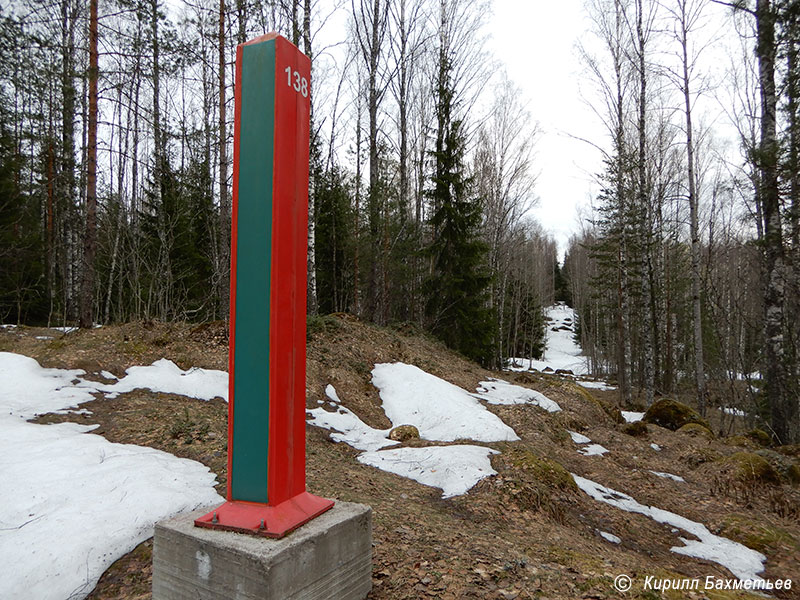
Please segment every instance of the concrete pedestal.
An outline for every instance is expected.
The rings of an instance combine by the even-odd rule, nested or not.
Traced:
[[[371,509],[365,505],[337,502],[333,508],[279,540],[195,527],[193,521],[207,511],[188,513],[155,525],[153,561],[153,600],[321,600],[325,599],[362,600],[371,590]]]

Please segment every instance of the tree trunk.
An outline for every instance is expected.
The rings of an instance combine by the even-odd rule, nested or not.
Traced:
[[[622,57],[622,49],[620,44],[623,16],[619,0],[615,0],[616,20],[616,43],[614,60],[615,64],[616,90],[615,107],[616,111],[615,134],[615,148],[617,167],[617,179],[616,190],[619,234],[620,238],[618,254],[619,273],[618,292],[619,327],[620,393],[624,406],[630,406],[632,402],[632,374],[631,370],[632,354],[630,330],[629,270],[628,255],[628,205],[624,183],[625,161],[624,119]]]
[[[688,46],[688,32],[685,0],[681,0],[680,6],[681,14],[682,80],[686,125],[688,196],[690,211],[692,313],[693,317],[693,328],[695,384],[699,412],[704,416],[706,412],[706,388],[703,349],[702,311],[700,261],[701,248],[699,234],[698,200],[697,196],[690,88]]]
[[[310,139],[311,170],[309,174],[308,205],[308,230],[307,234],[308,240],[307,263],[307,313],[316,315],[318,308],[316,269],[316,250],[315,237],[316,215],[315,205],[316,181],[313,169],[317,167],[315,146],[317,138],[317,134],[313,126],[314,111],[313,76],[309,82],[310,116],[312,127]],[[312,75],[313,73],[313,64],[311,32],[311,0],[304,0],[303,36],[304,52],[312,61]]]
[[[76,92],[74,74],[75,47],[74,36],[76,17],[75,10],[71,5],[70,0],[62,0],[61,6],[62,28],[62,60],[61,69],[63,101],[62,105],[61,150],[59,195],[63,200],[56,203],[55,218],[56,235],[60,239],[61,251],[61,279],[63,299],[63,309],[62,318],[70,318],[74,317],[73,290],[73,266],[74,262],[71,250],[72,220],[76,204],[75,145]],[[58,260],[58,252],[56,248],[56,260]]]
[[[651,407],[654,397],[654,371],[652,314],[650,314],[652,292],[650,284],[650,244],[651,234],[649,196],[647,188],[647,153],[646,149],[647,135],[646,125],[647,77],[645,56],[646,42],[643,24],[643,0],[637,0],[637,22],[638,64],[640,83],[638,106],[639,111],[638,118],[638,192],[641,215],[642,256],[641,277],[642,304],[646,317],[642,321],[641,327],[644,350],[644,384],[646,405]]]
[[[372,15],[368,62],[368,108],[369,180],[368,207],[370,242],[370,272],[367,290],[367,312],[369,319],[381,321],[381,262],[379,249],[381,245],[381,202],[383,193],[379,186],[378,113],[379,100],[378,83],[378,72],[380,52],[380,42],[382,38],[381,15],[381,0],[373,0]]]
[[[353,280],[353,311],[355,315],[361,317],[360,280],[360,219],[361,189],[362,137],[362,127],[361,123],[362,115],[362,103],[360,89],[357,100],[356,127],[356,175],[354,201],[355,205],[354,217],[355,221],[354,234]]]
[[[756,0],[757,36],[756,52],[758,61],[761,102],[761,121],[758,166],[760,174],[759,196],[763,220],[763,242],[766,277],[764,295],[765,322],[764,327],[766,349],[764,374],[766,395],[771,408],[772,426],[775,435],[780,443],[790,443],[794,434],[793,427],[797,412],[797,399],[790,396],[787,384],[784,326],[785,276],[778,171],[778,160],[779,148],[777,138],[775,71],[776,46],[775,41],[775,11],[769,0]]]
[[[219,5],[218,55],[219,111],[219,176],[220,228],[218,257],[220,313],[224,321],[229,317],[230,287],[230,207],[227,182],[228,178],[226,107],[226,72],[225,49],[225,0],[220,0]]]
[[[88,73],[89,85],[88,110],[87,169],[86,215],[80,301],[80,315],[79,324],[81,328],[91,328],[93,324],[94,283],[95,277],[94,263],[96,248],[96,199],[97,154],[98,48],[98,0],[90,0],[89,45],[89,69]]]

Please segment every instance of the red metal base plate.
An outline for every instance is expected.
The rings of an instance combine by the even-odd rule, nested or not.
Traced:
[[[333,507],[334,501],[304,492],[275,506],[266,504],[240,501],[229,501],[207,514],[195,520],[195,526],[258,535],[273,538],[280,538],[284,536]]]

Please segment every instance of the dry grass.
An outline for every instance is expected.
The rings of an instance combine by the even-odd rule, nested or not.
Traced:
[[[659,598],[640,587],[644,575],[703,577],[707,575],[730,576],[721,566],[675,555],[669,548],[680,543],[670,529],[640,515],[628,514],[593,500],[570,485],[564,474],[571,471],[628,494],[641,501],[705,523],[710,529],[768,549],[767,578],[795,577],[800,588],[800,555],[797,551],[800,529],[794,509],[800,505],[800,491],[787,482],[765,486],[735,480],[728,457],[742,449],[717,440],[689,437],[652,424],[638,438],[627,435],[617,417],[616,393],[585,390],[555,376],[494,374],[446,350],[440,343],[406,328],[377,328],[342,315],[313,320],[309,326],[307,406],[317,406],[327,384],[333,384],[344,404],[373,427],[389,427],[370,373],[374,363],[404,361],[471,391],[481,379],[494,376],[535,388],[560,404],[564,412],[551,414],[530,406],[489,406],[522,437],[519,443],[489,444],[502,452],[491,459],[499,475],[482,481],[466,495],[442,501],[438,490],[357,463],[355,449],[331,442],[327,430],[307,427],[307,475],[309,491],[324,496],[369,504],[373,509],[373,599],[466,598],[614,598],[613,577],[626,572],[638,582],[625,598]],[[128,367],[167,357],[183,367],[227,368],[227,343],[222,323],[200,326],[135,323],[39,340],[53,331],[26,328],[0,331],[0,349],[30,355],[46,366],[107,370],[121,376]],[[225,488],[227,407],[221,400],[206,402],[140,390],[109,400],[101,399],[85,404],[91,415],[47,415],[41,422],[68,419],[100,424],[99,432],[111,441],[147,445],[202,462],[217,473],[220,492]],[[137,599],[149,597],[151,548],[148,541],[107,570],[91,598]],[[612,451],[603,457],[579,455],[565,429],[582,432]],[[650,470],[674,473],[687,479],[685,485],[651,475]],[[620,546],[604,541],[597,531],[607,531],[623,538]],[[426,444],[412,438],[405,445]],[[779,597],[799,597],[793,590]],[[651,442],[663,448],[654,452]]]

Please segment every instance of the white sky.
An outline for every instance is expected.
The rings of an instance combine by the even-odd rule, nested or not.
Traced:
[[[583,68],[576,49],[576,42],[587,33],[588,26],[583,9],[583,0],[536,1],[494,0],[494,15],[489,26],[493,54],[505,65],[510,77],[522,90],[533,118],[539,122],[541,134],[536,147],[535,169],[539,174],[536,186],[539,203],[532,214],[557,241],[562,252],[566,249],[569,236],[577,230],[576,206],[586,203],[596,188],[592,178],[602,167],[600,152],[587,143],[569,137],[576,136],[602,144],[606,130],[582,98],[580,89]]]
[[[602,154],[592,143],[607,149],[610,144],[607,130],[586,99],[594,97],[598,107],[595,85],[576,49],[579,42],[590,47],[598,45],[582,0],[543,1],[493,0],[493,16],[489,24],[491,51],[505,66],[512,81],[523,90],[532,117],[538,121],[542,132],[536,148],[535,169],[540,174],[535,188],[540,202],[532,214],[556,240],[562,253],[566,250],[568,239],[579,227],[578,209],[583,206],[585,218],[588,214],[588,201],[600,191],[594,177],[603,170]],[[695,137],[700,141],[704,127],[711,127],[717,147],[731,164],[739,163],[738,136],[721,106],[730,106],[730,77],[727,72],[740,52],[738,37],[730,30],[730,8],[708,2],[704,7],[704,16],[696,31],[690,34],[690,56],[699,51],[693,82]],[[676,43],[666,38],[655,44],[662,45],[655,60],[676,66]],[[701,86],[697,76],[703,77],[703,94],[695,95]],[[674,121],[680,127],[681,118]],[[592,144],[574,138],[590,140]]]
[[[596,52],[598,44],[582,0],[492,0],[492,13],[485,29],[487,50],[523,94],[521,100],[539,127],[539,136],[536,142],[533,169],[538,176],[534,192],[539,202],[530,213],[556,241],[563,256],[570,236],[580,230],[579,212],[586,218],[589,214],[588,205],[600,190],[595,177],[603,170],[602,153],[595,145],[608,149],[610,145],[607,129],[588,101],[594,97],[594,106],[601,106],[596,84],[580,56],[577,44],[583,43]],[[721,143],[723,138],[734,141],[728,147],[729,160],[736,162],[736,135],[722,114],[721,103],[730,104],[723,89],[727,69],[738,53],[727,23],[729,9],[708,2],[704,9],[703,25],[693,34],[690,52],[702,50],[696,73],[705,77],[705,92],[694,100],[695,138],[701,138],[700,129],[713,124],[714,136]],[[326,23],[317,47],[343,40],[350,5],[348,1]],[[658,63],[674,63],[676,46],[670,39],[661,39]],[[345,46],[328,47],[327,56],[341,63]],[[347,116],[342,114],[338,128],[339,144],[345,136]],[[332,96],[323,100],[323,104],[332,102]],[[335,84],[329,80],[331,95]],[[680,128],[681,118],[674,121]]]

